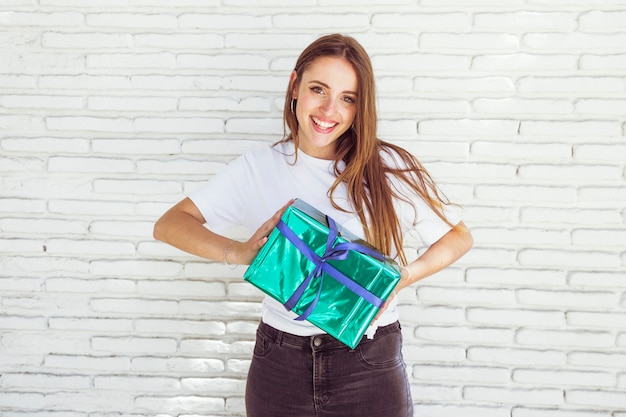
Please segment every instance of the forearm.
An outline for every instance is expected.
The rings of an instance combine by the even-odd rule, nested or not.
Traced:
[[[224,248],[233,241],[228,238],[215,233],[204,227],[203,224],[191,215],[182,211],[169,211],[160,218],[155,225],[154,230],[154,235],[155,239],[162,241],[183,251],[208,259],[216,261],[223,261],[224,255]]]
[[[406,266],[404,276],[399,285],[399,290],[416,282],[440,271],[451,265],[468,252],[474,242],[468,228],[461,222],[435,243],[417,259]]]

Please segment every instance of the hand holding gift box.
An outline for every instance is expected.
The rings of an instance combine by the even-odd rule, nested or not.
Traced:
[[[400,280],[399,267],[395,262],[335,223],[332,219],[297,198],[287,209],[265,244],[244,275],[245,279],[299,315],[296,320],[307,320],[329,334],[351,347],[355,347],[361,339],[378,311]]]

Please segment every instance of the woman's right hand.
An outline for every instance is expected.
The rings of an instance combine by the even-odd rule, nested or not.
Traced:
[[[230,243],[225,252],[225,257],[224,261],[229,264],[239,264],[250,265],[262,247],[267,241],[269,235],[281,218],[288,207],[295,201],[292,199],[283,206],[269,219],[262,224],[259,228],[247,241]]]

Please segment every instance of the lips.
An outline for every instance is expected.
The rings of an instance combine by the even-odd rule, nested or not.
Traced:
[[[325,131],[329,131],[333,129],[334,127],[338,125],[338,123],[334,122],[330,122],[324,121],[315,117],[311,117],[311,121],[312,120],[314,125],[318,130]]]

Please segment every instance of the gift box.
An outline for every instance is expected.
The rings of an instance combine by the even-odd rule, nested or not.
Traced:
[[[399,266],[391,259],[337,224],[333,219],[323,214],[300,199],[296,199],[287,209],[277,225],[270,234],[267,241],[244,274],[244,279],[283,304],[285,308],[299,315],[295,320],[307,320],[353,349],[358,344],[378,311],[400,280]]]

